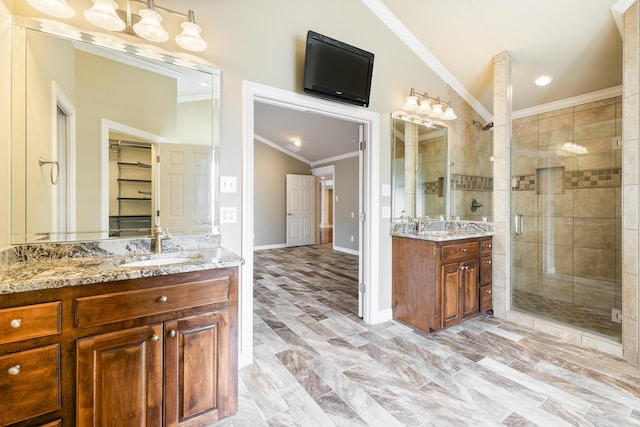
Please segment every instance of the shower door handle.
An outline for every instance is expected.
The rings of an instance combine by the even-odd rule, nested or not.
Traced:
[[[519,236],[523,234],[523,214],[517,213],[519,214],[514,215],[514,220],[515,234]]]

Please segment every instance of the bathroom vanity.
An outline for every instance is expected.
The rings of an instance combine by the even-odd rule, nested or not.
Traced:
[[[131,426],[183,426],[208,425],[237,412],[237,356],[238,274],[239,258],[221,248],[181,252],[180,263],[172,264],[176,254],[148,255],[134,257],[113,256],[55,259],[13,263],[0,271],[0,387],[3,398],[0,426],[114,425]],[[138,259],[132,268],[122,264]]]
[[[393,267],[392,288],[392,306],[393,318],[426,333],[432,333],[492,309],[492,241],[490,224],[484,226],[476,224],[469,229],[457,222],[458,228],[448,226],[443,221],[441,228],[421,231],[407,230],[393,230],[392,235]]]

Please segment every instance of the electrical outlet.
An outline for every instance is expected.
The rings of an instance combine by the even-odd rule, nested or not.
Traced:
[[[611,312],[611,321],[617,323],[621,323],[622,321],[622,319],[621,310],[616,309],[612,309]]]
[[[390,206],[382,206],[382,217],[383,219],[387,219],[391,217]]]
[[[354,242],[354,236],[350,236],[350,241],[353,242]]]
[[[236,211],[237,213],[236,207],[221,207],[220,212],[220,222],[223,223],[235,223],[237,222],[236,215]]]
[[[391,188],[390,184],[382,184],[382,196],[390,196],[391,194]]]
[[[220,179],[220,191],[223,193],[236,193],[237,191],[237,178],[234,176],[221,176]]]

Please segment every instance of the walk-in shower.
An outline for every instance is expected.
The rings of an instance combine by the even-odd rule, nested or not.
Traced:
[[[511,147],[511,308],[565,323],[621,341],[621,326],[619,315],[622,306],[621,273],[621,177],[622,151],[617,141],[621,132],[621,98],[617,97],[513,120]]]

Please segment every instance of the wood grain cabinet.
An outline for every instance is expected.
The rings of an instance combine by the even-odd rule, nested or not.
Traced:
[[[12,341],[0,344],[0,393],[3,397],[0,413],[0,426],[128,426],[206,426],[237,412],[237,268],[233,267],[100,284],[7,295],[0,304],[16,306],[0,309],[0,341],[10,335]],[[29,318],[28,313],[39,313],[38,321]],[[15,330],[16,319],[20,319],[21,334]]]
[[[393,281],[392,306],[394,318],[427,333],[431,333],[491,309],[491,238],[475,238],[441,242],[393,236]]]

